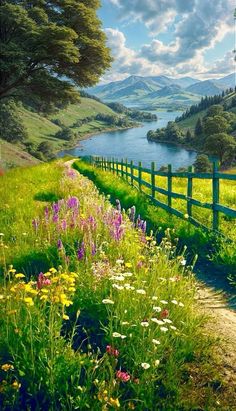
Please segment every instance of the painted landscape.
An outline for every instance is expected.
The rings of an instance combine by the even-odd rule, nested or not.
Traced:
[[[231,0],[206,2],[202,0],[161,2],[112,0],[14,1],[2,0],[0,4],[1,43],[0,88],[0,409],[4,411],[107,411],[111,410],[164,411],[236,411],[236,112],[235,53],[236,8]]]

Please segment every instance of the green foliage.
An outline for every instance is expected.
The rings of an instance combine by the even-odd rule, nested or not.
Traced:
[[[212,166],[210,161],[209,160],[208,156],[204,154],[199,154],[196,159],[193,165],[194,165],[194,168],[195,172],[209,172],[212,170]]]
[[[195,133],[196,137],[198,137],[202,135],[203,131],[203,127],[201,118],[198,118],[195,128]]]
[[[27,1],[2,1],[0,7],[1,29],[1,52],[2,56],[0,68],[1,75],[0,96],[19,95],[23,98],[30,94],[34,102],[52,104],[64,104],[68,102],[73,102],[79,98],[72,84],[82,87],[94,85],[109,66],[111,61],[109,50],[105,44],[106,37],[96,13],[100,3],[96,0],[92,0],[88,2],[71,0],[60,2],[49,2],[39,1],[35,2]]]
[[[176,143],[180,143],[184,141],[185,135],[183,131],[181,129],[175,122],[171,121],[167,124],[166,128],[157,129],[156,131],[151,130],[147,133],[147,137],[149,140]]]
[[[207,115],[208,117],[212,117],[222,115],[224,110],[222,105],[221,105],[217,104],[219,105],[214,105],[210,106],[208,110],[207,111]]]
[[[223,116],[217,115],[213,117],[208,117],[207,115],[204,119],[203,125],[203,129],[206,136],[210,136],[214,134],[223,133],[225,133],[227,130],[229,126],[227,121]]]
[[[52,159],[54,157],[53,152],[53,147],[51,143],[47,141],[43,141],[38,145],[37,150],[38,152],[42,153],[43,156],[47,159]]]
[[[74,137],[75,139],[75,133],[70,129],[72,128],[67,127],[63,127],[61,130],[56,133],[55,138],[62,139],[68,141],[73,141]]]
[[[206,139],[205,148],[209,153],[218,157],[221,163],[223,163],[226,157],[229,158],[227,157],[231,156],[233,160],[235,158],[236,150],[236,140],[231,136],[225,133],[220,133],[216,134],[211,135]]]
[[[22,122],[17,110],[18,108],[14,101],[8,100],[0,103],[0,132],[1,138],[9,142],[13,143],[18,142],[22,142],[27,139],[28,135],[26,130]]]

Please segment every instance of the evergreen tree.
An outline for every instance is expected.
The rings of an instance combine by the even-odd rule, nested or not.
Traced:
[[[199,117],[196,124],[195,129],[195,135],[196,137],[200,137],[203,133],[203,127],[201,118]]]

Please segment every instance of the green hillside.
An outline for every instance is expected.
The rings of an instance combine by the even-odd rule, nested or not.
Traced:
[[[45,141],[50,143],[54,152],[59,151],[66,147],[68,147],[88,134],[98,132],[116,126],[109,125],[103,121],[98,121],[93,118],[98,114],[117,116],[115,112],[107,106],[93,99],[86,98],[82,98],[79,104],[70,105],[66,108],[48,116],[35,112],[23,106],[19,106],[18,111],[19,116],[22,123],[25,127],[28,134],[28,141],[32,146],[34,151],[40,143]],[[26,152],[24,144],[20,146],[11,144],[1,140],[1,167],[5,169],[14,166],[32,165],[38,162],[38,160]],[[71,128],[76,137],[73,142],[57,138],[56,133],[60,131],[64,126]],[[80,120],[85,121],[85,123],[77,126],[74,124]]]

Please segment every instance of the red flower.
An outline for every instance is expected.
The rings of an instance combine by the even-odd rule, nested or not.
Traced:
[[[116,375],[117,379],[118,379],[123,382],[128,382],[131,378],[129,373],[121,371],[122,370],[118,370],[116,373]]]
[[[160,314],[160,316],[163,320],[163,318],[167,318],[169,315],[169,311],[167,309],[163,309]]]
[[[107,345],[106,350],[107,353],[117,358],[119,355],[119,351],[111,346],[109,345]]]

